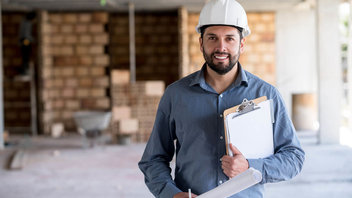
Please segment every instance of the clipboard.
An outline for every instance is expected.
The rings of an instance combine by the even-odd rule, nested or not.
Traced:
[[[263,96],[249,101],[245,98],[241,104],[225,110],[223,114],[224,122],[226,146],[226,151],[228,155],[233,156],[232,152],[229,147],[230,142],[239,149],[246,159],[255,159],[268,157],[274,153],[273,134],[273,125],[274,121],[272,104],[271,100],[267,100],[267,96]]]

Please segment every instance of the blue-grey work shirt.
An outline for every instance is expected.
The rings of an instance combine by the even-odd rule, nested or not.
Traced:
[[[229,179],[223,172],[220,159],[226,154],[224,131],[223,111],[241,103],[244,98],[253,99],[263,96],[273,100],[275,122],[273,125],[274,155],[260,159],[248,159],[249,165],[262,173],[263,179],[260,183],[232,196],[234,198],[258,198],[263,197],[265,183],[287,180],[298,174],[302,168],[305,154],[301,147],[294,128],[285,108],[282,98],[276,88],[243,69],[238,63],[239,72],[236,80],[223,93],[219,94],[205,81],[204,72],[206,65],[203,66],[201,70],[175,82],[167,87],[158,107],[156,118],[152,132],[139,165],[145,176],[145,183],[154,196],[164,198],[172,198],[177,192],[187,192],[190,187],[192,192],[199,195],[216,187]],[[175,178],[172,180],[170,164],[176,150],[176,157]]]

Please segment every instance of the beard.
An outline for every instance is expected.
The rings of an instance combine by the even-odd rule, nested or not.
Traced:
[[[231,71],[233,67],[237,64],[240,56],[240,48],[238,51],[237,56],[236,54],[233,56],[232,57],[230,53],[220,52],[214,52],[209,55],[205,51],[203,46],[203,55],[207,65],[214,71],[220,75],[224,75],[230,71]],[[215,54],[227,55],[229,58],[229,62],[227,66],[226,64],[219,62],[221,63],[216,64],[214,63],[213,58]]]

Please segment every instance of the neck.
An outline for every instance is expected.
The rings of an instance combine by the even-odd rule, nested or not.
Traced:
[[[229,72],[223,75],[221,75],[212,70],[208,65],[206,68],[205,77],[205,81],[218,93],[220,94],[226,90],[235,80],[237,78],[238,72],[238,62]]]

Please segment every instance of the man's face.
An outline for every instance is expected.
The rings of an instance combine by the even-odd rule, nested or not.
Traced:
[[[211,26],[206,28],[203,37],[199,39],[200,43],[200,48],[203,53],[204,58],[208,66],[213,70],[219,74],[223,75],[232,70],[233,67],[237,65],[240,55],[243,51],[244,39],[240,40],[240,32],[235,27],[225,26]]]

